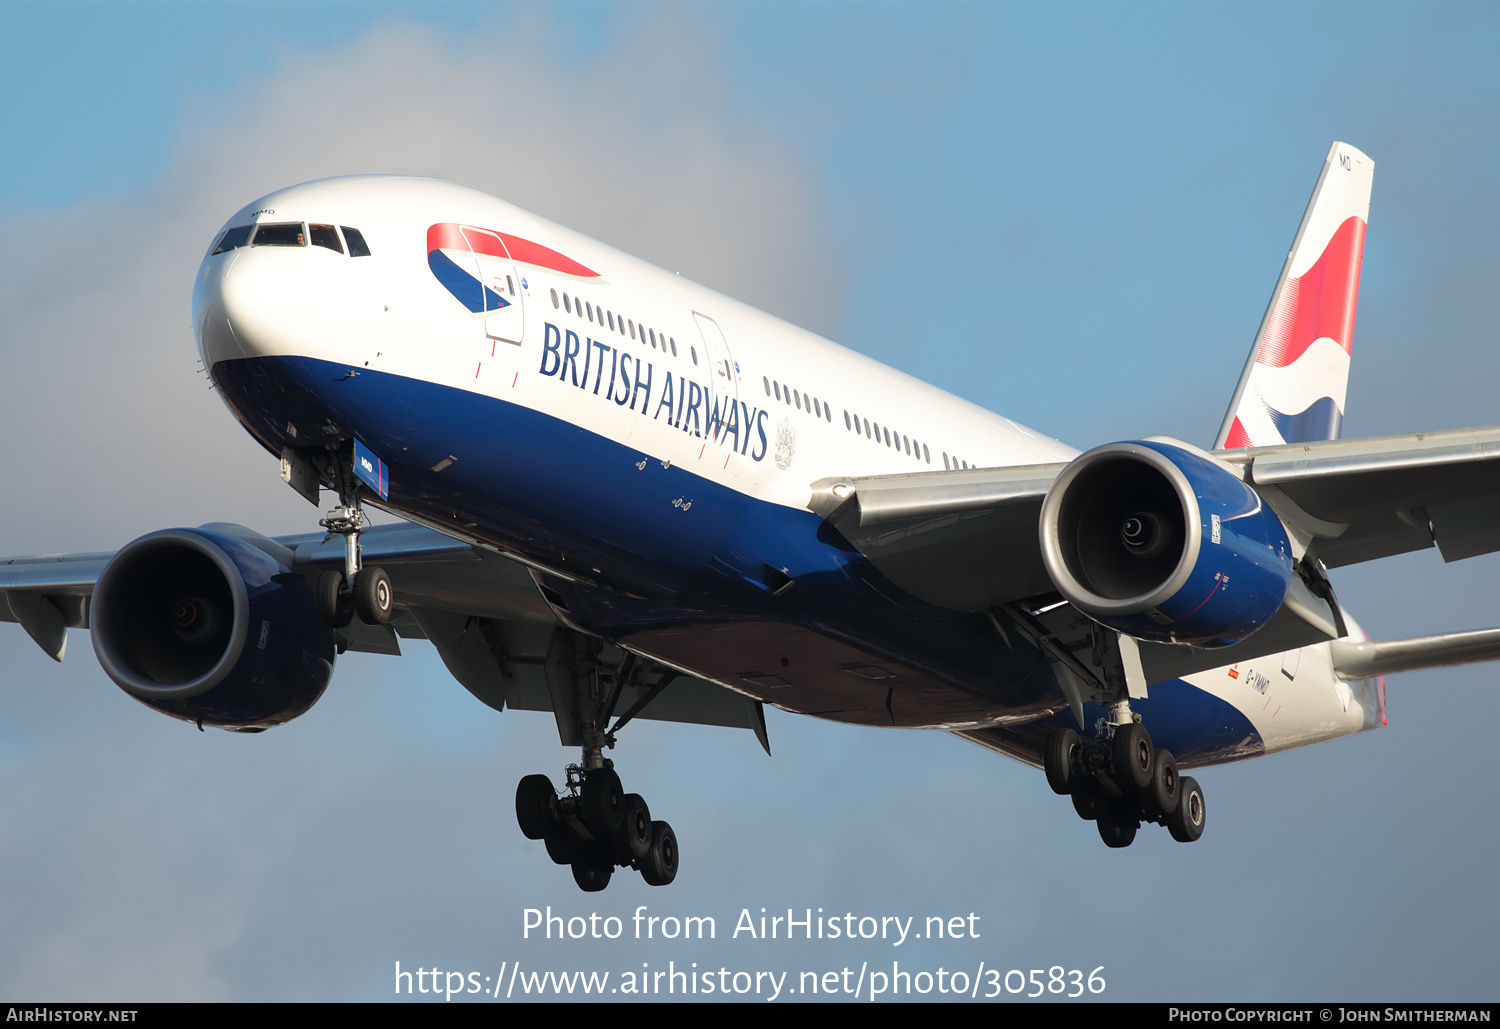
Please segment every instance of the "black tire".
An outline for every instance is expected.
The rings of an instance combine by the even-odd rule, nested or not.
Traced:
[[[1146,788],[1151,781],[1153,750],[1149,734],[1142,724],[1132,722],[1117,728],[1112,742],[1111,753],[1115,782],[1128,794],[1138,792]]]
[[[598,892],[603,890],[608,886],[612,876],[613,869],[609,866],[585,860],[573,862],[572,867],[573,875],[579,888],[585,892]]]
[[[1097,828],[1103,842],[1110,848],[1122,848],[1130,846],[1133,842],[1140,824],[1137,819],[1119,810],[1115,810],[1102,815],[1097,820]]]
[[[653,836],[653,827],[648,806],[639,794],[625,795],[622,824],[613,837],[614,853],[619,864],[634,865],[644,859],[650,850]]]
[[[1092,778],[1081,779],[1075,784],[1071,797],[1076,812],[1083,820],[1095,820],[1107,811],[1110,799],[1100,785]]]
[[[646,883],[653,886],[667,886],[674,880],[678,870],[679,856],[675,834],[668,823],[663,821],[657,821],[652,824],[652,837],[650,849],[640,864],[640,871]]]
[[[1142,806],[1147,817],[1153,820],[1164,819],[1177,809],[1180,780],[1175,760],[1170,751],[1159,749],[1154,753],[1151,781],[1142,793]]]
[[[344,587],[344,577],[342,572],[335,570],[329,570],[321,573],[315,585],[315,595],[318,612],[322,620],[329,628],[340,629],[348,626],[352,620],[354,612],[352,601],[348,592]]]
[[[556,823],[544,836],[546,848],[549,858],[559,865],[570,865],[575,863],[584,849],[582,843],[566,823]]]
[[[371,567],[360,570],[356,576],[353,592],[354,609],[366,625],[388,624],[391,620],[394,612],[394,596],[388,575],[381,567]]]
[[[588,772],[581,789],[581,796],[584,822],[596,838],[609,840],[620,827],[624,818],[624,795],[619,777],[612,769],[605,767]]]
[[[1072,793],[1080,778],[1077,771],[1076,756],[1081,747],[1081,741],[1077,733],[1069,728],[1058,728],[1049,733],[1045,744],[1044,768],[1049,786],[1057,795],[1068,795]]]
[[[550,780],[546,775],[536,774],[524,777],[518,785],[516,795],[516,813],[518,825],[526,838],[534,840],[544,839],[548,831],[556,822],[556,793]]]
[[[1167,819],[1167,828],[1176,841],[1186,843],[1193,842],[1200,838],[1206,825],[1206,807],[1202,790],[1194,777],[1187,776],[1179,779],[1179,792],[1177,804]]]

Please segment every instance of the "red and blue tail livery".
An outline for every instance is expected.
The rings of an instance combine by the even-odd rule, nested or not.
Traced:
[[[1333,145],[1257,336],[1216,446],[1229,449],[1338,439],[1341,432],[1373,169],[1370,159],[1347,143]]]

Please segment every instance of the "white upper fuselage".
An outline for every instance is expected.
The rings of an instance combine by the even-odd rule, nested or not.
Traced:
[[[357,227],[369,245],[369,257],[352,258],[323,247],[242,247],[205,259],[195,290],[194,313],[206,368],[228,358],[296,355],[416,378],[525,405],[767,501],[800,508],[809,504],[809,484],[821,478],[941,469],[1038,463],[1070,458],[1073,449],[797,327],[481,192],[433,179],[363,176],[318,181],[277,191],[234,214],[225,226],[296,222]],[[486,315],[468,311],[436,278],[428,263],[428,233],[436,222],[520,236],[598,274],[587,277],[516,260],[525,330],[519,346],[486,335]],[[754,446],[719,445],[690,420],[685,396],[661,406],[668,374],[679,391],[684,382],[735,393]],[[621,355],[650,370],[650,395],[632,398],[636,409],[606,400]],[[549,322],[566,345],[566,332],[576,332],[581,346],[564,376],[542,374]],[[696,314],[718,324],[735,370],[729,376],[719,369]],[[217,332],[203,320],[228,316],[234,332]],[[566,380],[580,378],[587,363],[587,387]]]

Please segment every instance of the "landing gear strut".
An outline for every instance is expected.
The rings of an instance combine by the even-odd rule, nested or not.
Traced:
[[[669,823],[653,819],[647,803],[639,794],[625,793],[613,762],[603,756],[603,750],[615,746],[615,734],[677,676],[672,670],[655,670],[655,681],[649,681],[647,663],[626,652],[615,665],[601,660],[602,642],[562,629],[554,635],[545,666],[563,743],[581,746],[582,760],[567,767],[565,782],[560,792],[546,775],[531,775],[521,779],[516,792],[516,816],[521,831],[528,839],[543,840],[554,863],[571,865],[576,883],[587,893],[606,889],[616,867],[635,868],[649,885],[666,886],[676,878],[679,857],[677,839]],[[627,687],[642,695],[611,728],[607,725]]]
[[[367,519],[360,501],[360,484],[340,454],[332,463],[341,505],[329,511],[319,523],[330,535],[341,535],[345,542],[345,565],[343,571],[331,570],[323,572],[316,586],[316,595],[320,613],[328,626],[337,629],[347,627],[356,613],[366,625],[388,624],[393,616],[393,593],[389,577],[380,567],[363,568],[360,541],[361,530]]]

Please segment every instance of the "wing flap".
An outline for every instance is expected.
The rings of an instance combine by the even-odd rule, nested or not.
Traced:
[[[1319,527],[1300,519],[1318,557],[1331,568],[1437,545],[1445,560],[1452,561],[1500,550],[1500,426],[1248,450],[1239,455],[1222,452],[1216,455],[1242,464],[1247,478],[1258,487],[1273,487],[1262,493],[1284,520],[1296,525],[1302,512],[1328,524]],[[1287,497],[1298,510],[1286,510],[1279,497]]]

